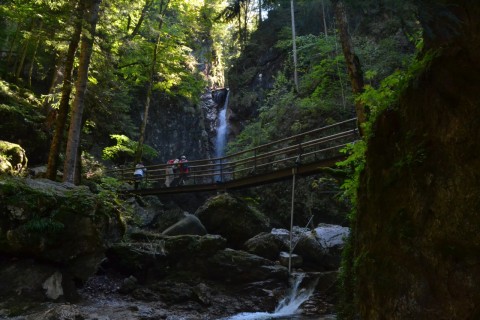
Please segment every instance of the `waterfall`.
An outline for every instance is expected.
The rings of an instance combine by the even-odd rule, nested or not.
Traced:
[[[217,130],[215,149],[215,157],[218,158],[225,156],[225,149],[227,140],[228,130],[228,125],[226,117],[226,113],[228,105],[229,97],[229,90],[227,89],[227,93],[224,104],[218,115],[219,123]]]
[[[305,288],[300,288],[305,275],[304,273],[293,273],[293,279],[291,288],[286,296],[281,300],[273,313],[265,312],[243,313],[238,314],[231,317],[225,318],[222,320],[258,320],[281,319],[307,319],[298,314],[298,310],[301,305],[310,298],[314,291],[318,281],[318,278],[313,281]],[[335,319],[335,317],[329,316],[325,316],[317,319]]]
[[[229,91],[227,87],[226,92],[226,97],[223,106],[218,115],[219,123],[217,129],[216,141],[215,146],[215,158],[222,158],[225,154],[225,149],[227,140],[228,130],[228,124],[226,114],[227,109],[229,100]],[[216,166],[215,181],[220,182],[224,180],[224,175],[221,168],[221,162],[219,161]]]

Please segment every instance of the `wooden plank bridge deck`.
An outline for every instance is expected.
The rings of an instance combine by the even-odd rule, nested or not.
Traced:
[[[152,195],[214,191],[223,191],[256,186],[275,182],[289,178],[294,174],[305,176],[319,173],[323,168],[333,166],[336,162],[345,159],[346,155],[340,152],[343,147],[359,139],[356,118],[353,118],[266,144],[219,158],[196,160],[188,162],[189,171],[188,178],[184,185],[174,185],[166,188],[165,181],[168,174],[167,169],[169,165],[165,164],[146,166],[146,175],[139,190],[128,190],[128,192],[140,195]],[[124,181],[132,181],[134,168],[130,167],[111,170],[106,173]]]

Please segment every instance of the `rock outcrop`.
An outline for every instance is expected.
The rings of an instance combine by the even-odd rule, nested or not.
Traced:
[[[420,1],[428,10],[420,14],[425,30],[425,50],[433,50],[437,53],[402,95],[398,105],[383,112],[375,123],[372,136],[368,143],[365,171],[362,176],[358,198],[358,210],[354,234],[354,258],[355,296],[358,302],[357,309],[362,319],[480,319],[480,234],[479,230],[480,220],[480,144],[480,127],[477,122],[480,117],[480,75],[479,60],[480,20],[471,18],[480,16],[480,3],[473,1]]]
[[[5,299],[46,299],[71,298],[75,297],[75,283],[82,283],[95,273],[104,256],[105,247],[123,237],[124,228],[117,211],[106,204],[86,188],[56,183],[49,180],[11,179],[0,180],[0,256],[8,262],[0,265],[3,281],[7,281],[9,286],[0,286],[0,298]],[[44,291],[44,295],[38,294]]]

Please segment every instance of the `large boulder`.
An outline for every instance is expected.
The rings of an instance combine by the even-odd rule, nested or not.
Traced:
[[[198,274],[200,270],[207,270],[207,267],[202,267],[206,262],[206,258],[214,255],[217,251],[225,249],[226,244],[226,240],[218,235],[207,235],[203,236],[193,235],[166,236],[161,234],[150,232],[139,232],[132,235],[132,242],[117,243],[107,250],[108,263],[104,266],[115,269],[126,275],[133,275],[143,283],[164,277],[168,274],[172,276],[176,273],[185,273]]]
[[[46,286],[49,299],[56,296],[61,290],[52,287],[57,281],[70,288],[73,296],[75,289],[73,283],[83,282],[96,272],[98,267],[104,256],[105,247],[118,240],[123,236],[124,227],[115,208],[106,203],[96,195],[92,194],[86,187],[77,187],[41,179],[11,179],[0,180],[0,255],[15,257],[19,262],[23,259],[29,259],[44,266],[41,274],[47,273],[48,277],[43,279],[42,287]],[[13,296],[18,288],[11,286],[9,293]],[[36,292],[40,288],[29,288],[24,292]],[[18,278],[23,276],[22,268],[18,268]],[[38,286],[39,281],[32,281],[32,287]],[[48,278],[52,278],[50,282],[44,283]]]
[[[292,243],[292,257],[295,261],[295,267],[307,268],[313,271],[335,270],[339,268],[345,238],[349,235],[349,228],[336,225],[324,224],[319,224],[314,230],[294,226],[291,237],[289,231],[285,229],[278,229],[274,228],[270,233],[261,233],[246,241],[243,248],[250,253],[255,254],[270,260],[279,260],[282,265],[287,265],[290,248],[290,239]]]
[[[17,144],[1,140],[0,141],[0,174],[4,173],[9,174],[18,174],[22,173],[26,169],[28,161],[25,150],[21,146]]]
[[[246,241],[244,245],[244,249],[248,252],[265,258],[271,260],[275,260],[279,259],[279,253],[288,249],[287,243],[277,235],[271,232],[263,232]]]
[[[210,234],[218,234],[227,239],[227,244],[234,249],[242,248],[245,241],[262,232],[269,231],[269,222],[266,216],[257,209],[251,206],[246,202],[241,199],[225,193],[218,195],[207,200],[195,213],[199,218]]]
[[[13,94],[9,94],[5,95],[6,86],[1,85],[0,88],[0,135],[1,139],[20,145],[24,148],[29,156],[29,162],[35,164],[46,163],[49,149],[49,134],[45,129],[45,118],[41,113],[41,108],[33,105],[28,100],[19,101],[21,100],[13,101],[19,95]]]
[[[270,279],[287,280],[289,275],[287,268],[269,260],[246,252],[227,248],[227,249],[218,252],[214,255],[208,258],[208,271],[206,271],[209,277],[216,280],[220,280],[233,283],[246,283]]]
[[[208,234],[205,228],[199,219],[195,215],[189,214],[185,214],[185,217],[162,232],[163,235],[175,236],[176,235],[198,235],[202,236]]]
[[[127,221],[127,225],[134,229],[139,228],[143,228],[154,227],[159,215],[163,214],[165,210],[165,207],[161,201],[157,197],[153,196],[145,196],[140,198],[138,197],[132,197],[126,200],[131,205],[133,209],[133,213],[132,218]]]

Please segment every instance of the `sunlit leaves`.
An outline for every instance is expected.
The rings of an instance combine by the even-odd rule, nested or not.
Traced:
[[[128,137],[124,135],[113,134],[109,137],[116,141],[116,145],[110,146],[103,149],[102,158],[107,159],[114,160],[123,157],[128,157],[133,158],[138,142],[132,140]],[[149,146],[143,145],[144,150],[143,154],[145,158],[153,158],[157,156],[157,152]]]

